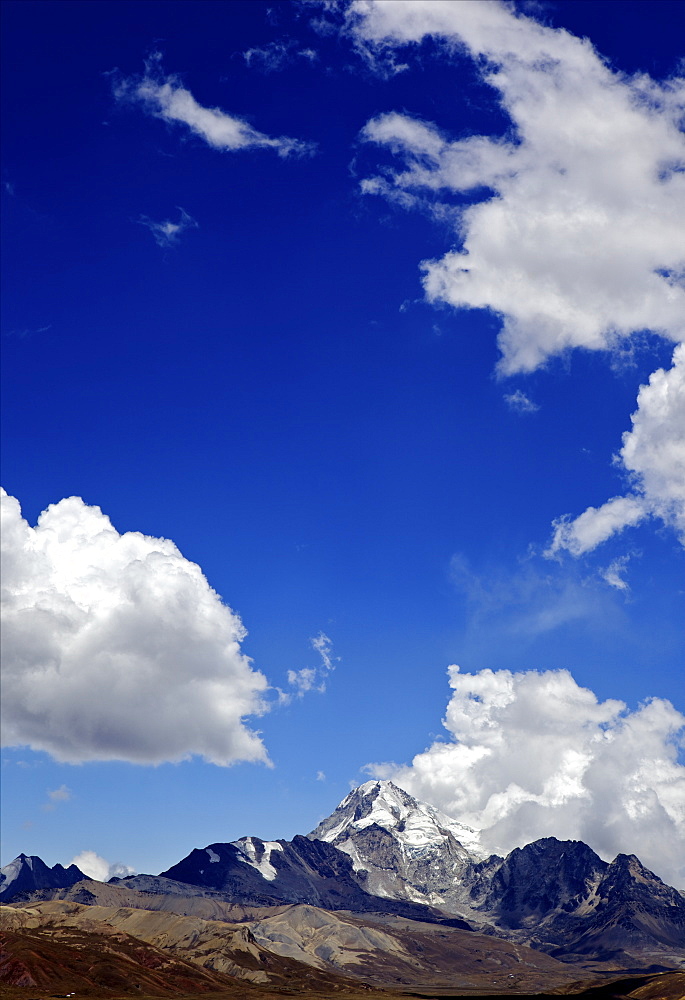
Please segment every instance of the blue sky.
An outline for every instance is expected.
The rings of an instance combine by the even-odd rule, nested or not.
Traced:
[[[682,756],[684,452],[683,166],[680,3],[388,4],[23,2],[4,4],[3,304],[3,486],[22,507],[9,503],[3,771],[3,864],[22,851],[63,864],[87,851],[139,871],[162,871],[197,846],[251,834],[267,839],[307,832],[368,774],[384,775],[481,830],[486,848],[502,851],[541,835],[582,837],[604,855],[634,851],[668,880],[685,882],[676,846],[685,816]]]

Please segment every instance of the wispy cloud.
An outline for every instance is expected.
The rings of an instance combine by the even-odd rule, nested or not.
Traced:
[[[211,147],[218,150],[233,151],[255,148],[273,149],[281,157],[308,155],[313,151],[313,145],[288,137],[271,137],[257,130],[245,120],[216,107],[206,107],[200,104],[177,76],[163,74],[161,66],[161,54],[156,54],[147,61],[144,76],[125,78],[115,74],[112,92],[118,101],[138,105],[149,114],[170,123],[179,123],[201,138]]]
[[[325,690],[325,684],[320,682],[318,672],[316,668],[303,668],[299,670],[288,670],[287,678],[290,685],[295,688],[297,696],[301,697],[308,691],[315,690],[322,694]]]
[[[26,339],[47,332],[52,328],[52,324],[48,324],[38,328],[25,327],[12,329],[6,332],[5,336],[9,338]]]
[[[557,567],[531,557],[512,570],[502,567],[476,568],[463,555],[457,554],[451,559],[451,577],[456,590],[464,598],[468,614],[468,623],[465,635],[466,642],[475,641],[474,654],[483,638],[487,638],[488,648],[502,642],[532,640],[570,624],[581,625],[601,622],[603,628],[620,627],[623,623],[611,596],[596,578],[584,578],[575,567]]]
[[[53,811],[59,803],[70,801],[72,799],[73,795],[72,791],[63,783],[59,788],[52,790],[48,790],[48,802],[43,805],[43,811]]]
[[[536,412],[540,409],[539,405],[533,402],[522,390],[518,389],[510,394],[505,394],[503,398],[509,407],[514,411],[520,413],[532,413]]]
[[[319,58],[318,54],[314,49],[302,46],[295,39],[285,39],[274,41],[262,47],[252,47],[241,53],[248,67],[258,69],[266,73],[281,71],[294,62],[301,60],[311,64],[317,62]]]
[[[199,224],[183,208],[179,207],[180,216],[178,222],[167,220],[158,223],[145,216],[141,216],[138,222],[150,230],[155,240],[160,247],[167,248],[176,244],[181,234],[189,228],[198,228]]]
[[[630,589],[629,585],[625,578],[625,575],[630,557],[629,554],[615,558],[605,569],[601,571],[601,575],[608,584],[616,589],[627,593]]]
[[[297,696],[302,697],[305,693],[313,690],[322,693],[326,691],[326,681],[328,676],[334,669],[341,658],[333,655],[331,639],[322,631],[316,636],[310,639],[311,646],[319,655],[321,661],[319,667],[306,667],[299,670],[289,670],[287,675],[289,684],[294,687]]]

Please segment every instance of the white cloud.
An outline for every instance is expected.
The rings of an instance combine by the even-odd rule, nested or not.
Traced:
[[[175,223],[170,220],[166,220],[162,222],[155,222],[145,215],[137,221],[148,228],[152,233],[158,245],[164,248],[170,247],[177,243],[180,235],[189,228],[198,228],[198,223],[183,209],[179,207],[179,221]]]
[[[681,344],[674,350],[672,367],[667,370],[659,369],[650,376],[648,384],[641,387],[637,397],[638,409],[631,417],[632,429],[623,435],[623,445],[620,452],[620,460],[627,471],[635,477],[639,488],[653,507],[662,509],[664,519],[672,516],[680,528],[685,530],[685,404],[685,344]]]
[[[317,668],[307,667],[297,671],[289,670],[287,675],[289,684],[295,687],[297,696],[301,697],[308,691],[315,690],[320,693],[324,693],[326,689],[326,679],[330,672],[335,669],[335,664],[341,659],[333,655],[331,640],[325,633],[321,632],[316,636],[310,639],[311,647],[317,651],[321,659],[321,663]]]
[[[685,344],[680,344],[674,351],[672,367],[667,370],[659,369],[651,375],[648,384],[641,387],[637,399],[638,409],[631,415],[632,429],[623,434],[623,443],[616,460],[629,476],[634,488],[629,494],[611,499],[598,508],[591,507],[572,521],[567,515],[554,523],[554,532],[548,555],[554,555],[564,549],[577,556],[589,551],[613,535],[651,515],[674,527],[685,545]]]
[[[260,132],[243,119],[216,108],[205,107],[198,103],[192,93],[183,86],[178,77],[161,73],[161,56],[155,55],[146,63],[145,74],[141,77],[125,78],[115,77],[113,90],[115,98],[120,101],[138,104],[150,114],[169,122],[177,122],[186,126],[213,148],[221,150],[236,150],[254,148],[272,148],[282,157],[312,153],[312,145],[287,137],[271,137]]]
[[[422,265],[427,299],[461,308],[489,309],[502,318],[500,374],[532,371],[570,348],[625,352],[627,343],[649,329],[677,343],[685,336],[685,140],[681,127],[685,97],[685,79],[653,80],[645,74],[630,76],[613,71],[587,41],[516,13],[512,5],[474,0],[358,0],[350,5],[346,28],[376,64],[399,47],[431,37],[441,39],[451,58],[459,50],[478,60],[484,80],[493,88],[513,127],[507,135],[449,138],[436,125],[392,111],[368,121],[361,137],[392,152],[399,165],[362,181],[362,192],[382,195],[407,208],[423,204],[436,215],[445,193],[477,199],[459,210],[456,230],[459,248]],[[657,371],[641,390],[632,430],[625,435],[619,459],[634,489],[572,519],[568,516],[555,522],[550,554],[565,549],[577,556],[651,514],[685,534],[685,481],[682,348],[677,348],[671,372]]]
[[[340,658],[333,655],[331,639],[327,635],[321,631],[318,635],[310,640],[312,646],[319,654],[321,658],[321,665],[320,669],[325,675],[335,669],[335,664]]]
[[[518,389],[510,394],[505,394],[504,399],[510,408],[516,412],[521,413],[531,413],[536,412],[540,409],[539,405],[533,402],[522,390]]]
[[[314,689],[321,693],[325,692],[325,685],[317,683],[318,679],[318,673],[316,668],[303,668],[299,670],[288,670],[287,675],[288,683],[296,688],[296,694],[300,697],[305,693]]]
[[[5,745],[25,745],[48,752],[60,761],[121,760],[150,765],[199,755],[214,764],[227,765],[239,760],[268,762],[267,753],[259,736],[244,725],[244,717],[263,713],[266,680],[239,648],[245,632],[240,620],[211,588],[198,566],[183,557],[172,541],[130,532],[120,535],[100,509],[71,496],[41,513],[35,530],[22,518],[19,502],[2,491],[2,594],[3,610],[2,737]]]
[[[576,557],[591,550],[625,528],[639,524],[647,515],[645,505],[638,497],[628,496],[619,496],[611,499],[598,508],[590,507],[573,521],[566,515],[554,522],[554,534],[550,547],[545,554],[552,556],[564,548]]]
[[[48,790],[48,802],[42,806],[44,811],[53,811],[59,803],[69,801],[73,796],[71,790],[63,783],[59,788],[52,790]]]
[[[324,781],[326,780],[326,776],[324,772],[320,770],[319,769],[316,773],[316,780],[319,781]]]
[[[310,48],[300,48],[297,41],[293,39],[285,39],[278,41],[274,41],[262,47],[252,47],[241,53],[248,67],[258,69],[266,73],[281,71],[288,65],[298,59],[303,59],[311,64],[318,60],[318,53]]]
[[[49,790],[48,795],[49,799],[54,802],[69,801],[72,797],[71,791],[64,783],[60,787],[54,790]]]
[[[135,874],[135,869],[120,862],[110,863],[91,850],[84,850],[69,861],[67,865],[76,865],[86,876],[97,881],[106,882],[113,877],[123,877]]]
[[[627,570],[627,566],[630,556],[624,555],[617,558],[610,563],[608,567],[601,571],[601,575],[606,582],[611,586],[621,591],[627,592],[630,588],[625,578],[625,574]]]
[[[501,854],[543,836],[583,840],[607,860],[620,852],[637,854],[646,865],[670,883],[685,888],[685,864],[681,847],[685,834],[685,768],[677,762],[678,737],[682,735],[685,719],[668,701],[653,698],[633,712],[616,699],[599,702],[593,691],[579,686],[567,671],[521,672],[484,670],[466,675],[453,665],[448,671],[453,692],[444,722],[451,741],[434,743],[407,765],[370,765],[368,770],[378,777],[389,777],[415,796],[435,805],[460,821],[480,831],[484,848]]]
[[[495,89],[515,131],[505,137],[470,136],[453,142],[435,126],[394,112],[369,121],[362,137],[395,152],[402,165],[373,183],[412,196],[417,192],[487,192],[461,213],[460,248],[424,265],[424,284],[428,298],[461,307],[491,309],[503,317],[500,370],[504,374],[534,370],[549,357],[572,347],[603,349],[639,330],[649,328],[677,341],[685,334],[685,296],[682,285],[685,214],[685,141],[678,128],[685,89],[682,81],[656,82],[643,75],[630,78],[612,71],[587,41],[519,15],[508,5],[476,0],[359,0],[350,7],[349,30],[375,55],[434,35],[480,59],[485,80]]]

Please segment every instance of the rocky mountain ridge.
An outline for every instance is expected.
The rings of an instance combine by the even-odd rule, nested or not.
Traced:
[[[59,863],[50,869],[38,856],[29,856],[22,853],[8,865],[0,869],[0,900],[5,902],[19,895],[24,895],[38,890],[69,887],[88,877],[77,866],[71,865],[65,868]]]
[[[621,855],[607,863],[582,842],[546,838],[510,852],[506,857],[484,856],[475,833],[428,805],[420,803],[390,782],[367,782],[349,794],[329,818],[323,820],[307,837],[297,836],[291,841],[263,841],[253,836],[197,849],[159,876],[139,875],[109,882],[147,899],[158,897],[204,900],[206,906],[279,907],[295,904],[336,912],[382,915],[477,932],[531,946],[567,963],[607,962],[616,968],[685,966],[685,898],[643,867],[635,856]],[[2,872],[0,899],[46,900],[68,893],[75,902],[98,902],[78,869],[49,868],[23,855]]]
[[[389,781],[369,781],[353,790],[340,804],[331,816],[321,822],[307,837],[332,844],[350,856],[357,877],[367,890],[375,895],[421,903],[450,909],[450,902],[462,902],[460,893],[452,900],[454,886],[459,886],[468,871],[485,857],[476,832],[448,817],[432,806],[419,802]]]
[[[353,912],[388,912],[414,919],[427,919],[469,929],[469,925],[462,920],[439,911],[430,912],[426,906],[401,899],[380,898],[366,890],[356,875],[350,857],[328,843],[297,835],[292,841],[265,842],[253,836],[226,844],[216,843],[202,850],[197,849],[176,865],[161,873],[160,877],[210,890],[240,903],[254,905],[272,905],[280,903],[294,903],[307,904],[333,910],[349,910]],[[136,887],[138,876],[126,877],[120,882]]]
[[[308,836],[330,842],[350,856],[357,877],[367,890],[380,896],[422,902],[460,916],[477,928],[495,927],[495,932],[568,958],[573,955],[615,955],[623,949],[685,951],[685,909],[682,895],[643,867],[635,856],[620,855],[609,864],[582,842],[545,838],[512,851],[505,859],[495,855],[486,858],[476,835],[430,806],[420,803],[388,781],[370,781],[353,790],[331,815]],[[468,847],[457,837],[465,829]]]

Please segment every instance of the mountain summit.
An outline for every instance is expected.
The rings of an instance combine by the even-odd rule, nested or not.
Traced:
[[[159,876],[139,875],[110,880],[108,900],[115,886],[148,901],[153,897],[173,896],[169,908],[196,914],[199,896],[204,906],[305,907],[374,917],[383,921],[409,920],[504,938],[518,946],[527,945],[567,962],[601,961],[625,969],[656,962],[660,968],[678,967],[685,962],[685,898],[649,871],[633,855],[620,855],[611,862],[603,860],[587,844],[547,837],[511,851],[506,857],[484,856],[474,831],[413,797],[389,781],[368,781],[353,791],[308,836],[267,842],[253,836],[197,849]],[[1,872],[0,897],[45,900],[59,898],[94,905],[104,889],[92,882],[75,884],[83,875],[76,867],[48,869],[39,859],[22,855]]]
[[[495,855],[485,858],[476,833],[426,803],[421,803],[389,781],[371,781],[352,791],[331,815],[309,834],[311,839],[325,840],[350,856],[356,876],[368,892],[388,898],[426,904],[461,917],[480,929],[533,945],[567,961],[581,959],[590,954],[621,963],[627,960],[625,951],[661,954],[671,959],[682,954],[685,946],[685,899],[642,866],[637,858],[620,855],[609,864],[581,841],[561,841],[551,836],[513,850],[504,858]]]
[[[446,842],[451,836],[460,843],[472,859],[480,859],[485,856],[480,845],[479,835],[476,831],[452,819],[431,805],[420,802],[389,780],[367,781],[351,791],[330,816],[324,820],[308,836],[312,839],[318,839],[339,845],[350,836],[352,831],[361,831],[375,824],[391,833],[408,848],[420,848]]]
[[[28,856],[22,853],[9,864],[0,869],[0,902],[5,903],[16,897],[31,893],[37,890],[69,887],[86,878],[83,872],[73,864],[66,868],[59,864],[50,869],[38,856]]]
[[[474,830],[450,818],[431,805],[419,802],[389,780],[368,781],[351,792],[328,818],[324,820],[308,835],[309,839],[326,841],[351,857],[354,869],[367,891],[377,895],[442,906],[448,901],[453,888],[470,868],[485,856]]]

